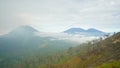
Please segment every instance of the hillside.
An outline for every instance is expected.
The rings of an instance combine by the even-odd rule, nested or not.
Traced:
[[[98,40],[95,40],[91,42],[85,43],[77,47],[73,47],[69,49],[66,56],[70,58],[66,61],[58,64],[51,64],[43,67],[48,68],[120,68],[120,32],[116,34],[114,34],[114,35],[103,40],[102,39]]]

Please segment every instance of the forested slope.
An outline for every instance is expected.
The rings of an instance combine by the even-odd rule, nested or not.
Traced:
[[[45,68],[120,68],[120,32],[116,34],[113,34],[115,35],[108,37],[107,35],[107,38],[103,40],[102,39],[96,40],[90,41],[92,42],[85,43],[79,46],[70,48],[67,53],[68,54],[67,56],[71,58],[65,62],[57,64],[46,65]]]

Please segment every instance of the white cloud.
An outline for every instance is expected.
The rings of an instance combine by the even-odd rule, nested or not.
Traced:
[[[120,8],[119,10],[120,4],[120,0],[38,0],[32,1],[26,0],[17,1],[17,0],[15,1],[10,1],[12,2],[6,1],[1,1],[1,7],[0,5],[1,10],[2,10],[0,15],[1,19],[1,22],[6,22],[4,23],[0,24],[4,26],[14,28],[8,25],[10,25],[10,24],[19,26],[20,25],[30,25],[40,30],[40,31],[51,32],[60,32],[67,29],[71,27],[78,27],[89,28],[91,27],[101,29],[101,30],[109,32],[110,31],[119,31],[120,29],[120,28],[115,29],[117,28],[119,24],[120,26]],[[16,20],[18,21],[14,21],[15,18],[16,17],[12,15],[17,15]],[[8,19],[10,18],[7,18],[8,14],[11,18],[11,20]],[[6,19],[6,20],[7,21],[3,20],[3,16],[5,16],[4,19]],[[3,29],[5,28],[1,26]],[[12,19],[13,21],[11,21]],[[17,23],[18,22],[20,23]]]
[[[98,36],[87,36],[78,34],[74,34],[73,36],[73,34],[59,33],[46,33],[40,32],[35,34],[38,36],[43,37],[51,37],[50,40],[50,41],[59,40],[63,40],[69,42],[78,43],[78,44],[86,42],[91,41],[95,39],[98,39],[100,37]]]

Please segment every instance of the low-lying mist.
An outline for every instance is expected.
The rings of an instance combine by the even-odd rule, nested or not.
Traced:
[[[51,41],[58,40],[62,40],[66,41],[80,44],[80,43],[84,43],[95,39],[99,39],[101,37],[99,36],[89,36],[78,34],[74,34],[60,33],[55,33],[45,32],[47,33],[43,32],[37,32],[36,35],[42,37],[51,37],[50,41],[51,39]]]

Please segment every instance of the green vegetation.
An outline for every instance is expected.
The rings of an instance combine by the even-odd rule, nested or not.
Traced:
[[[60,64],[55,64],[50,67],[49,65],[49,68],[120,68],[120,33],[118,33],[110,37],[108,36],[106,36],[107,38],[103,40],[102,39],[96,40],[94,40],[90,42],[79,45],[81,46],[73,47],[69,48],[67,53],[68,55],[66,56],[71,58],[67,60],[67,61]],[[47,66],[46,68],[48,68]]]
[[[90,42],[81,44],[80,46],[72,47],[71,46],[68,50],[61,52],[57,52],[53,54],[46,55],[41,57],[41,56],[37,54],[33,54],[28,56],[23,56],[17,57],[19,56],[14,57],[10,57],[6,58],[1,56],[0,59],[0,68],[120,68],[120,33],[118,33],[111,36],[106,36],[107,38],[103,40],[103,39],[94,40]]]
[[[105,63],[97,67],[98,68],[120,68],[120,61],[112,61],[114,62]]]

